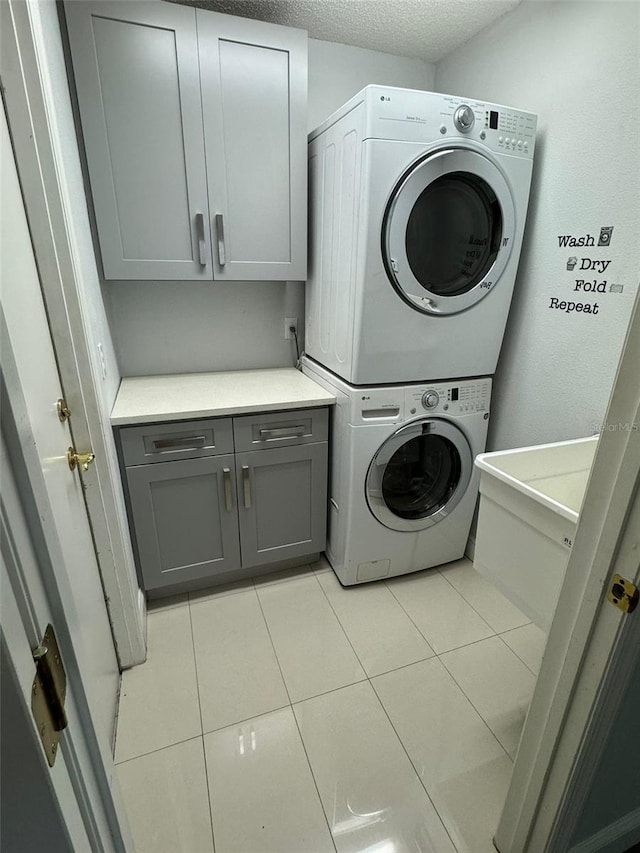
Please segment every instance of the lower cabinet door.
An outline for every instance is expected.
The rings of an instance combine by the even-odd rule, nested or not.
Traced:
[[[243,567],[250,567],[322,551],[325,545],[326,525],[327,442],[239,453],[235,454],[238,494],[238,509]]]
[[[145,588],[149,590],[197,579],[211,577],[240,567],[240,556],[233,454],[162,463],[127,467],[127,478],[140,564]]]

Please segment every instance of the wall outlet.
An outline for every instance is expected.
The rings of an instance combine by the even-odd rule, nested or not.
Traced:
[[[285,339],[289,339],[293,337],[293,335],[290,331],[291,327],[295,328],[296,335],[298,331],[298,317],[290,317],[285,319],[285,331],[284,335]]]

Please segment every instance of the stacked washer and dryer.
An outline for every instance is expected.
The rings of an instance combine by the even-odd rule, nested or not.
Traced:
[[[306,293],[306,339],[302,370],[337,396],[332,428],[328,558],[342,583],[346,585],[412,572],[463,557],[479,488],[473,462],[485,448],[491,400],[491,388],[509,310],[523,236],[532,170],[537,116],[519,110],[440,94],[368,85],[309,136],[310,221],[310,267]]]

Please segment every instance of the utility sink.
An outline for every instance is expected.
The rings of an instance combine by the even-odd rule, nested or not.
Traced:
[[[480,471],[480,503],[474,561],[474,567],[491,581],[518,607],[546,632],[550,627],[566,568],[599,436],[588,438],[481,454],[474,461]]]

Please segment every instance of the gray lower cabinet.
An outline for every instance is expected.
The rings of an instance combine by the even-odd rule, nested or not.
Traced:
[[[131,528],[142,582],[146,591],[176,591],[183,585],[215,583],[217,577],[241,577],[255,569],[321,552],[325,547],[328,456],[328,412],[325,408],[127,427],[119,429],[119,441],[126,479]]]
[[[251,567],[321,551],[325,544],[326,516],[327,443],[264,450],[236,454],[236,472],[239,489],[239,520],[243,567]]]
[[[236,512],[234,459],[232,455],[200,458],[131,467],[127,469],[129,495],[141,572],[146,589],[153,589],[240,569],[240,547]]]

